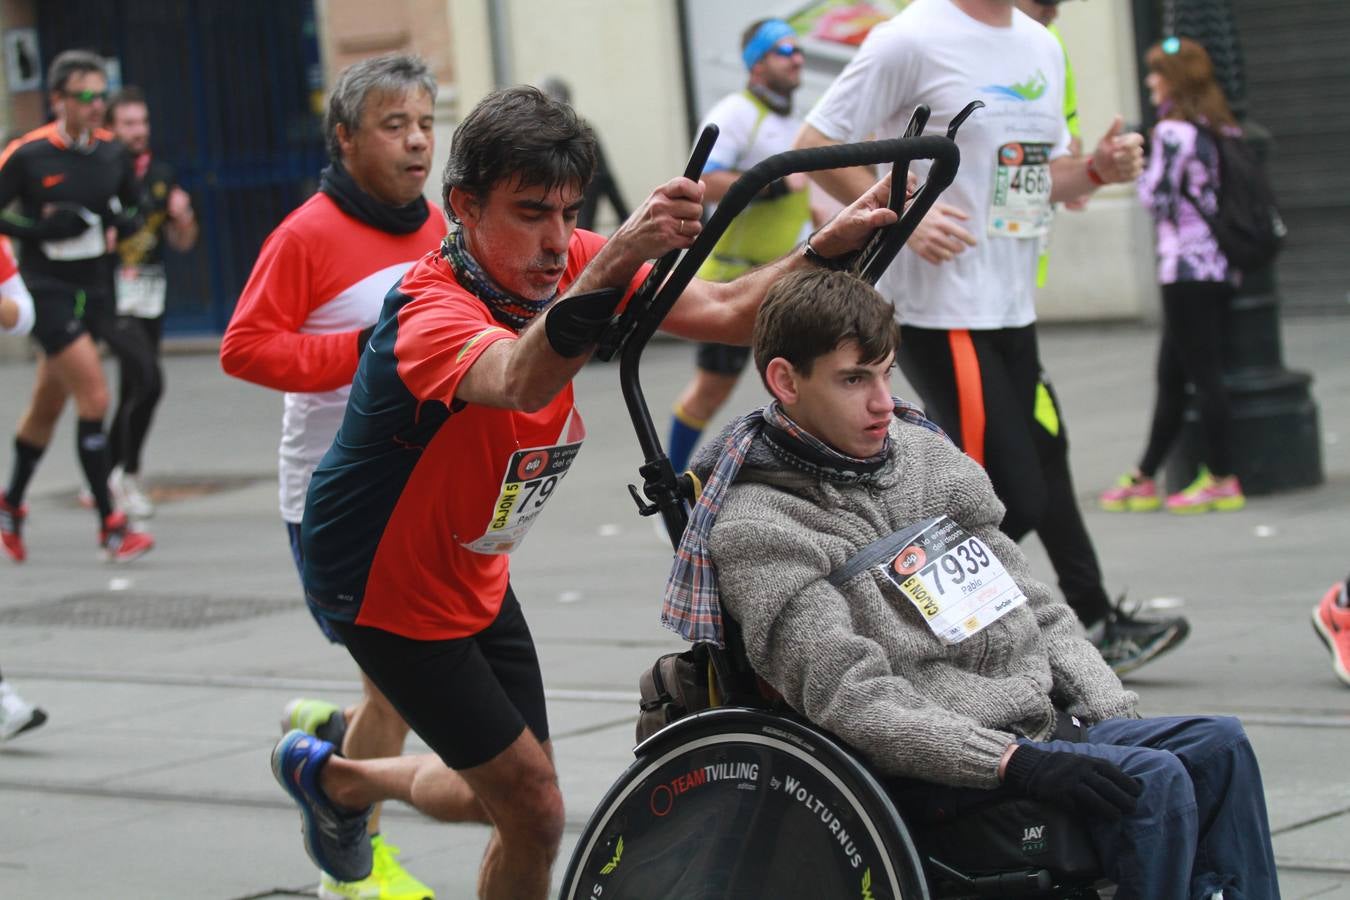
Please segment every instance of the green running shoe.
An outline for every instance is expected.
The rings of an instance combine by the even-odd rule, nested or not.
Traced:
[[[320,900],[434,900],[434,892],[407,871],[398,861],[399,848],[386,842],[381,834],[371,835],[373,858],[373,868],[370,876],[358,882],[339,882],[326,873],[322,873],[318,894]]]
[[[297,729],[334,745],[340,752],[347,725],[343,709],[322,699],[296,698],[288,702],[284,708],[281,720],[281,729],[283,733]]]

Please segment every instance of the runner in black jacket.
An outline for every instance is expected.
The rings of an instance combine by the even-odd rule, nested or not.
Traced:
[[[107,251],[115,229],[135,227],[136,187],[131,162],[125,150],[99,127],[105,114],[107,79],[101,58],[84,51],[66,51],[54,59],[48,77],[56,120],[14,141],[0,157],[0,208],[17,201],[18,213],[0,217],[0,232],[19,238],[21,253],[20,270],[33,296],[36,312],[33,334],[42,351],[32,398],[18,425],[11,478],[0,499],[0,537],[7,552],[16,562],[27,557],[21,530],[27,512],[22,500],[39,460],[49,442],[67,396],[73,394],[78,415],[77,455],[93,494],[100,521],[99,542],[110,562],[135,559],[153,547],[152,537],[130,529],[125,514],[114,508],[108,487],[109,457],[103,422],[109,397],[93,338],[103,338],[120,356],[129,351],[113,326],[115,318]]]

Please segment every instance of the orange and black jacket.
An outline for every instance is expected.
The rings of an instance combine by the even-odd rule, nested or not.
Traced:
[[[130,154],[104,129],[95,130],[91,145],[71,146],[53,122],[12,141],[0,156],[0,210],[17,200],[17,212],[0,217],[0,232],[20,239],[20,270],[31,291],[51,287],[98,289],[106,282],[107,257],[64,261],[48,259],[43,249],[43,241],[34,236],[33,226],[52,205],[69,208],[82,207],[100,216],[103,228],[114,226],[122,233],[134,227],[139,192]]]

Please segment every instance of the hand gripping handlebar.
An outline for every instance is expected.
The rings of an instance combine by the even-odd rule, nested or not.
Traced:
[[[676,262],[678,251],[672,251],[661,259],[601,339],[597,355],[606,360],[621,352],[620,384],[646,463],[639,471],[644,478],[643,493],[651,503],[645,503],[635,487],[629,489],[644,516],[661,512],[673,542],[677,542],[686,522],[683,491],[662,448],[640,387],[639,368],[642,350],[735,217],[769,184],[790,174],[840,168],[892,164],[892,190],[889,206],[899,214],[896,222],[877,231],[850,265],[862,278],[874,284],[942,193],[953,182],[961,160],[955,140],[957,129],[980,104],[977,100],[953,120],[946,137],[920,134],[929,117],[926,107],[917,108],[904,137],[789,151],[769,157],[742,174],[718,203],[717,209],[689,250]],[[717,133],[711,126],[701,134],[685,176],[698,178]],[[905,207],[909,164],[920,159],[932,160],[927,180]]]
[[[954,176],[959,165],[959,152],[953,139],[934,136],[919,136],[789,151],[769,157],[742,174],[718,203],[717,209],[695,242],[675,265],[676,251],[671,251],[658,262],[631,299],[627,307],[601,338],[596,356],[610,360],[621,348],[627,356],[629,348],[639,353],[731,223],[768,184],[787,175],[846,167],[893,164],[893,180],[904,186],[910,163],[918,158],[934,160],[927,182],[904,210],[905,190],[893,191],[890,206],[900,214],[897,222],[878,231],[865,251],[858,272],[873,284]],[[709,136],[706,129],[689,167],[701,173],[702,165],[697,153]]]

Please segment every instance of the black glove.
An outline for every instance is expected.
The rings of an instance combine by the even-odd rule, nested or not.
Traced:
[[[61,240],[76,237],[84,233],[91,226],[75,208],[62,206],[32,224],[31,229],[31,236],[40,240]]]
[[[556,302],[546,313],[544,323],[546,336],[554,352],[565,358],[573,358],[579,356],[596,343],[611,320],[614,311],[622,297],[622,292],[613,288],[604,288],[582,294],[566,297]]]
[[[1124,814],[1133,812],[1143,788],[1138,780],[1127,775],[1115,765],[1107,761],[1070,752],[1047,751],[1020,744],[1007,761],[1003,784],[1011,791],[1029,798],[1058,805],[1084,817],[1117,820]]]

